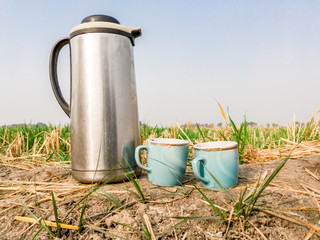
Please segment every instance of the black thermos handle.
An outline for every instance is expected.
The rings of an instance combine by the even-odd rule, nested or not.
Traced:
[[[61,92],[57,76],[57,67],[58,57],[61,49],[66,45],[70,43],[68,36],[57,41],[53,47],[51,51],[50,58],[49,68],[50,80],[53,91],[56,98],[58,102],[66,114],[70,117],[70,106],[65,100]]]

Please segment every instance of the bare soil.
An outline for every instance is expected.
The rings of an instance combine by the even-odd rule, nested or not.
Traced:
[[[89,197],[83,220],[84,227],[81,233],[76,230],[63,229],[61,233],[61,239],[113,239],[117,238],[91,229],[88,225],[100,228],[109,233],[129,239],[144,239],[140,225],[150,230],[158,239],[297,239],[320,239],[320,228],[317,223],[320,219],[320,155],[295,159],[289,159],[285,166],[265,190],[266,195],[258,201],[257,205],[270,210],[253,212],[245,224],[241,221],[234,221],[228,228],[224,223],[220,223],[214,211],[199,192],[188,181],[182,187],[161,187],[150,184],[145,173],[140,176],[138,181],[147,200],[142,203],[137,196],[129,190],[136,192],[132,182],[109,184],[102,186]],[[10,159],[0,156],[0,239],[32,239],[41,226],[14,219],[16,216],[31,217],[19,201],[18,195],[36,216],[48,221],[55,221],[51,198],[51,190],[55,194],[60,222],[78,227],[81,211],[84,201],[77,205],[80,200],[90,192],[95,185],[77,183],[72,177],[70,168],[66,165],[51,163],[43,163],[38,161]],[[281,160],[271,162],[240,165],[239,185],[230,191],[234,198],[238,199],[245,186],[252,186],[266,170],[269,174],[278,166]],[[189,168],[186,175],[221,209],[225,209],[230,212],[233,204],[223,191],[214,191],[201,188],[199,182],[194,177]],[[183,220],[172,217],[207,216],[213,218],[207,219],[187,220],[172,230],[166,231]],[[106,192],[118,200],[125,207],[116,209],[116,205],[106,197]],[[51,238],[46,230],[42,230],[35,239],[46,239]],[[75,206],[71,214],[64,219],[66,214]],[[56,231],[56,227],[52,227],[52,231]]]

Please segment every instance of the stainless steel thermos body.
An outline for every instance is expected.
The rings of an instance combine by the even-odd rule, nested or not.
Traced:
[[[88,183],[100,181],[118,181],[126,179],[125,172],[135,171],[137,175],[141,171],[136,165],[134,158],[135,147],[140,144],[138,112],[133,55],[133,49],[134,39],[142,34],[140,28],[130,28],[120,25],[118,21],[111,17],[100,15],[86,17],[82,23],[72,30],[69,37],[59,40],[52,49],[50,60],[50,77],[53,90],[59,103],[71,120],[71,146],[72,174],[74,178],[81,182]],[[57,61],[60,49],[69,43],[71,60],[71,94],[70,105],[65,101],[60,91],[57,76]]]

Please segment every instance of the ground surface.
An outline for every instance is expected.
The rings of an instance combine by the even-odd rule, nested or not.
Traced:
[[[278,175],[264,191],[270,194],[258,200],[258,205],[274,211],[254,211],[245,225],[239,221],[235,221],[228,227],[223,223],[216,224],[219,220],[212,208],[200,193],[189,183],[183,184],[184,188],[174,187],[160,187],[150,184],[145,173],[141,175],[138,181],[148,201],[144,203],[131,191],[136,192],[132,182],[104,185],[92,194],[88,200],[83,222],[85,226],[81,234],[76,230],[63,229],[61,233],[63,239],[96,239],[115,238],[91,229],[88,225],[100,228],[112,234],[129,239],[144,239],[143,234],[139,225],[147,229],[157,237],[161,239],[293,239],[320,239],[320,227],[316,224],[320,217],[320,156],[313,156],[304,158],[290,159]],[[36,216],[49,221],[55,221],[51,198],[51,191],[55,193],[59,219],[62,223],[78,226],[82,207],[84,201],[77,205],[92,189],[91,185],[80,184],[71,178],[71,170],[63,164],[49,163],[44,164],[38,161],[10,159],[6,157],[0,157],[0,239],[32,239],[41,226],[14,219],[16,216],[31,217],[19,201],[18,196]],[[229,191],[236,200],[246,185],[255,183],[260,175],[264,175],[266,170],[269,174],[278,166],[281,160],[264,163],[249,164],[240,166],[240,174],[238,187]],[[224,192],[212,191],[201,188],[207,197],[212,200],[218,208],[230,211],[232,207],[231,202]],[[171,218],[175,216],[192,216],[213,217],[208,219],[187,220],[172,230],[166,231],[183,219]],[[51,238],[46,230],[42,230],[36,239]],[[200,188],[200,185],[189,169],[187,175]],[[110,194],[114,197],[121,208],[116,209],[115,201],[110,201]],[[74,207],[73,211],[66,217],[66,213]],[[52,226],[53,231],[57,230]]]

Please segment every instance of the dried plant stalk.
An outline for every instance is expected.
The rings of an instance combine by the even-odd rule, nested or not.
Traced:
[[[31,223],[35,223],[39,224],[39,222],[38,222],[33,218],[17,216],[15,216],[14,219],[20,221]],[[61,228],[73,230],[77,230],[80,229],[76,226],[64,224],[58,223]],[[43,220],[39,220],[43,223],[48,226],[53,227],[57,227],[57,226],[56,222],[47,221]]]

